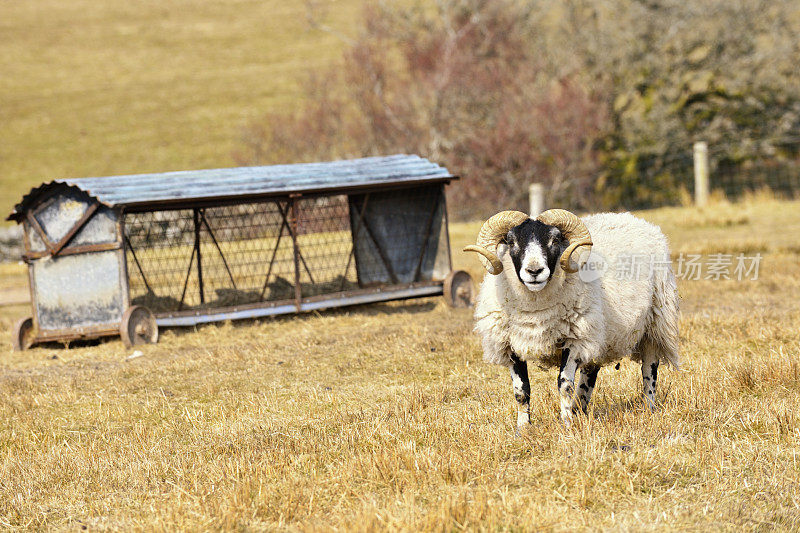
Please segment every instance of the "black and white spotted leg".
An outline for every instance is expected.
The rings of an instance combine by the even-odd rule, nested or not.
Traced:
[[[577,407],[581,409],[583,413],[587,413],[589,404],[596,382],[597,377],[600,367],[593,365],[585,365],[580,370],[580,374],[577,387]]]
[[[659,363],[658,357],[649,353],[644,353],[642,359],[643,397],[648,408],[652,410],[656,408],[655,396]]]
[[[579,362],[568,346],[562,349],[560,368],[557,383],[560,399],[560,410],[562,422],[566,425],[570,425],[571,423],[573,408],[575,404],[575,386],[574,388],[575,375],[579,365]]]
[[[515,353],[511,354],[512,365],[510,369],[514,394],[517,404],[517,428],[519,429],[530,424],[530,387],[528,373],[527,363],[519,358]]]

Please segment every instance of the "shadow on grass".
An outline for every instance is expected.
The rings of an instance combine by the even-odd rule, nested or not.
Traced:
[[[319,316],[377,316],[382,315],[387,316],[431,312],[436,306],[435,298],[429,298],[422,300],[396,301],[392,303],[387,302],[335,308],[318,311],[237,320],[231,321],[232,326],[236,328],[252,327],[266,321],[282,324],[294,323],[310,319]],[[63,349],[93,347],[109,342],[120,341],[119,336],[109,336],[93,339],[80,339],[64,342],[50,342],[38,343],[33,347],[58,350]],[[208,327],[215,327],[227,321],[221,321],[182,327],[160,327],[160,332],[170,331],[174,335],[179,337],[201,331]]]
[[[75,348],[84,348],[98,346],[110,341],[119,340],[119,336],[107,336],[109,337],[104,337],[89,339],[79,339],[68,341],[55,341],[39,342],[33,345],[30,349],[42,349],[61,350]]]
[[[606,401],[601,405],[595,406],[591,408],[592,417],[598,420],[607,420],[615,418],[625,413],[632,412],[640,412],[643,416],[651,412],[646,407],[643,399],[637,396],[622,399],[618,399],[614,401]]]
[[[305,319],[317,316],[331,316],[354,315],[369,316],[402,314],[428,312],[436,308],[436,303],[430,299],[423,300],[395,301],[394,304],[387,302],[383,302],[331,308],[317,311],[305,312],[263,317],[255,319],[248,319],[238,320],[233,323],[243,323],[243,324],[266,320],[281,322],[286,321],[294,321],[298,319]]]
[[[254,318],[239,319],[231,321],[231,325],[236,328],[245,328],[254,326],[264,322],[283,324],[295,323],[308,320],[320,316],[334,317],[347,316],[387,316],[423,313],[432,311],[437,306],[435,298],[428,298],[423,300],[396,301],[391,303],[387,302],[332,308],[324,310]],[[212,322],[195,326],[162,328],[162,332],[168,330],[177,336],[193,333],[207,327],[215,327],[223,322]]]

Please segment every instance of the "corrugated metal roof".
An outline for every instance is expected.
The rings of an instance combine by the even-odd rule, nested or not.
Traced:
[[[456,179],[443,167],[415,155],[392,155],[330,162],[216,169],[78,179],[58,179],[32,189],[15,208],[8,220],[19,220],[34,200],[50,188],[64,184],[79,188],[107,206],[145,206],[149,204],[176,204],[197,199],[227,199],[331,191],[338,189],[353,189]]]

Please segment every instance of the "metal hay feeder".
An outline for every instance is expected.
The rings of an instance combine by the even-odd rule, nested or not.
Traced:
[[[19,321],[14,333],[15,348],[24,349],[35,343],[119,335],[128,346],[158,340],[158,326],[187,326],[214,321],[259,317],[443,294],[451,306],[470,306],[472,299],[472,281],[465,272],[452,272],[444,186],[455,178],[444,168],[417,156],[400,155],[334,162],[176,172],[102,178],[64,179],[43,184],[26,195],[8,218],[24,225],[25,260],[28,264],[33,317]]]

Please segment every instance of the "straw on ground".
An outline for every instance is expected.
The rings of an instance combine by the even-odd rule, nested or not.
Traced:
[[[757,281],[681,281],[683,372],[663,372],[660,410],[651,414],[639,402],[639,368],[623,362],[617,377],[600,381],[589,417],[567,431],[558,422],[554,372],[531,371],[533,430],[514,439],[514,404],[506,371],[483,365],[469,310],[449,309],[439,298],[369,306],[334,312],[165,332],[158,345],[141,347],[142,356],[131,359],[118,339],[65,350],[48,346],[21,353],[10,352],[9,329],[25,307],[0,307],[0,527],[144,529],[263,528],[371,530],[538,529],[785,529],[800,529],[800,417],[796,409],[800,383],[800,204],[761,198],[735,205],[715,204],[706,209],[672,208],[640,213],[665,228],[675,253],[760,253],[764,256]],[[453,249],[473,241],[479,223],[453,226]],[[475,259],[455,252],[455,259],[477,276],[481,268]],[[4,279],[25,280],[17,265],[3,269]]]

